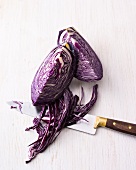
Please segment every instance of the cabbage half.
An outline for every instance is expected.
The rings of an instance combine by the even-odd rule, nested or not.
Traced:
[[[76,59],[72,54],[68,48],[69,48],[69,46],[67,43],[63,45],[60,45],[52,50],[47,57],[46,57],[36,73],[31,86],[31,98],[34,106],[43,105],[45,105],[45,103],[49,103],[54,101],[58,98],[60,97],[63,92],[69,85],[74,75],[75,70],[76,66]]]
[[[88,43],[74,28],[70,27],[69,28],[62,30],[59,33],[58,40],[58,44],[61,44],[65,42],[69,43],[71,48],[73,52],[77,58],[77,70],[75,73],[75,77],[80,80],[90,82],[88,81],[100,80],[103,76],[103,70],[102,65],[98,57],[94,51]]]

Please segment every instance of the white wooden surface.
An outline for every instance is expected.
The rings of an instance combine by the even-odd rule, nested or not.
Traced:
[[[32,132],[24,132],[25,128],[32,124],[32,118],[18,114],[6,107],[5,101],[12,99],[18,99],[27,101],[30,100],[30,87],[34,74],[44,58],[56,44],[57,35],[59,30],[73,25],[88,41],[92,46],[102,61],[104,72],[104,77],[99,83],[99,95],[97,103],[90,113],[94,115],[99,115],[117,118],[129,121],[136,122],[136,0],[57,0],[0,0],[0,116],[0,169],[3,170],[90,170],[136,170],[136,138],[132,136],[126,135],[109,130],[100,128],[95,136],[91,136],[67,129],[63,131],[55,142],[44,152],[38,155],[30,164],[26,165],[25,161],[27,158],[27,145],[36,140],[36,135]],[[91,95],[91,90],[93,83],[82,83],[78,84],[75,80],[78,92],[81,84],[85,85],[86,93],[86,102]],[[72,86],[76,90],[75,85]]]

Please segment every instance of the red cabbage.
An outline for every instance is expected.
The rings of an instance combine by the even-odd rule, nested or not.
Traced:
[[[100,80],[103,76],[103,70],[102,65],[98,57],[94,51],[88,43],[74,28],[70,27],[59,32],[58,41],[58,42],[56,43],[61,44],[65,42],[69,43],[73,52],[77,58],[78,62],[77,65],[77,69],[75,73],[75,77],[80,80],[90,82],[88,81]]]
[[[33,126],[25,129],[28,131],[31,129],[35,130],[38,134],[38,139],[30,145],[29,152],[29,160],[25,162],[28,163],[40,153],[47,149],[48,146],[55,140],[62,130],[64,128],[71,125],[76,123],[84,117],[91,109],[95,103],[97,99],[97,89],[98,85],[94,85],[92,96],[90,100],[87,104],[83,105],[82,100],[84,96],[84,92],[82,87],[82,95],[80,101],[78,96],[73,94],[70,90],[68,86],[69,86],[74,76],[78,79],[84,81],[92,81],[101,79],[103,75],[103,71],[101,63],[97,56],[93,50],[83,37],[71,27],[70,28],[60,31],[58,39],[58,46],[51,51],[47,57],[43,62],[36,73],[31,86],[31,96],[32,102],[34,106],[41,106],[42,110],[39,117],[34,118],[33,122]],[[19,102],[16,103],[20,104]]]
[[[47,57],[43,62],[37,71],[31,86],[31,96],[33,104],[34,105],[36,106],[41,105],[45,105],[45,103],[53,102],[54,101],[61,96],[61,95],[66,88],[67,88],[71,81],[73,77],[75,69],[76,69],[75,64],[76,66],[76,57],[73,56],[70,51],[67,47],[68,47],[68,44],[64,44],[66,45],[60,45],[52,50]]]

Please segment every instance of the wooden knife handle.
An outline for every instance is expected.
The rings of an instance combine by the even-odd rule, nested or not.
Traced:
[[[117,120],[109,119],[107,119],[106,126],[105,127],[115,130],[121,132],[126,133],[131,135],[135,135],[136,137],[136,124],[134,124],[130,123]]]
[[[98,126],[105,127],[121,132],[132,135],[135,135],[136,137],[136,124],[125,122],[117,120],[100,117],[97,117],[96,120],[94,127],[95,128],[100,127]]]

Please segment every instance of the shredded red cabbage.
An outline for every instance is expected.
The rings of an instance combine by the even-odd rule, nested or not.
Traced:
[[[25,162],[28,163],[40,153],[47,149],[47,148],[57,137],[60,134],[61,130],[67,126],[74,124],[78,121],[82,119],[91,109],[95,103],[97,99],[97,89],[98,85],[93,86],[93,91],[92,96],[90,100],[87,104],[83,105],[81,101],[84,95],[83,88],[82,89],[82,96],[80,102],[78,96],[73,94],[69,88],[67,88],[63,94],[60,99],[58,99],[52,103],[44,105],[42,110],[40,114],[40,118],[34,118],[32,127],[26,128],[26,131],[29,131],[31,129],[35,130],[38,134],[38,138],[36,141],[29,145],[30,146],[29,151],[29,160]]]

